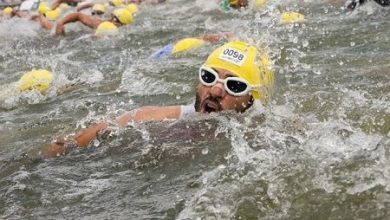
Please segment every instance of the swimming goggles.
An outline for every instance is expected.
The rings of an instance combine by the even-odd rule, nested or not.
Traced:
[[[199,71],[199,79],[202,84],[209,87],[213,86],[219,82],[223,83],[225,89],[230,95],[237,96],[242,96],[247,95],[249,91],[253,91],[254,89],[247,81],[241,78],[237,77],[228,77],[225,79],[220,79],[218,73],[214,69],[204,66],[202,66]]]

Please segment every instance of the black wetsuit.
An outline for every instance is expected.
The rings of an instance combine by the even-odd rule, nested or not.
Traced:
[[[370,0],[354,0],[349,4],[347,5],[347,9],[353,10],[354,9],[355,9],[357,5],[361,5],[365,3]],[[390,0],[374,0],[375,2],[384,7],[386,6],[390,6]]]

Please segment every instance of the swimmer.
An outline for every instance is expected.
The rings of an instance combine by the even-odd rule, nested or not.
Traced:
[[[248,0],[219,0],[219,4],[223,11],[229,11],[231,9],[239,9],[244,8],[248,6]]]
[[[76,7],[79,3],[84,2],[81,0],[54,0],[49,8],[53,10],[60,6],[63,2],[64,3],[72,7]]]
[[[63,35],[65,34],[64,30],[67,23],[75,22],[79,21],[80,22],[84,25],[89,27],[93,29],[98,29],[101,24],[106,24],[111,23],[110,27],[114,28],[132,23],[133,20],[132,15],[126,8],[118,8],[120,9],[116,9],[112,12],[111,17],[108,21],[104,21],[97,17],[93,16],[89,16],[82,13],[81,12],[71,13],[61,19],[57,22],[56,31],[56,35]]]
[[[348,11],[349,10],[351,11],[353,10],[358,6],[362,5],[369,1],[370,0],[353,0],[349,2],[346,7]],[[390,6],[390,0],[374,0],[375,2],[384,7],[389,6]]]
[[[167,1],[165,0],[131,0],[128,2],[139,4],[143,3],[150,4],[154,4],[163,3]]]
[[[155,121],[176,120],[197,112],[203,114],[217,113],[223,111],[234,111],[238,113],[244,112],[252,106],[255,101],[266,102],[269,96],[269,92],[273,85],[273,74],[268,68],[269,59],[262,52],[255,47],[245,42],[239,41],[232,41],[218,48],[211,53],[204,64],[199,68],[198,75],[199,83],[196,88],[196,99],[194,104],[186,105],[178,105],[161,107],[153,106],[143,107],[123,114],[116,118],[116,122],[114,122],[117,126],[124,127],[131,123],[138,123]],[[90,142],[96,138],[100,132],[104,131],[109,127],[109,122],[104,121],[93,125],[73,135],[58,138],[50,144],[43,147],[40,154],[50,157],[54,157],[66,154],[75,147],[84,148],[88,146]]]
[[[228,32],[221,32],[223,33],[213,34],[208,34],[195,38],[185,38],[174,42],[167,45],[153,53],[150,57],[152,59],[160,59],[166,57],[170,56],[168,55],[176,54],[184,52],[203,46],[206,42],[211,43],[217,43],[223,40],[223,39],[227,39],[234,33]]]

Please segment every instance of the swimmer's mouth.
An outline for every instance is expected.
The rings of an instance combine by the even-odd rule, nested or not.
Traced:
[[[201,110],[201,113],[204,113],[209,114],[209,113],[221,111],[222,108],[220,104],[219,103],[219,102],[208,99],[207,99],[203,102]]]

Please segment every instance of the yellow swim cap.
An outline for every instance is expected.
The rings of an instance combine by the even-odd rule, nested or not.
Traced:
[[[56,8],[58,9],[46,11],[45,13],[45,17],[50,20],[53,21],[57,20],[61,13],[61,9],[60,8]]]
[[[117,35],[119,32],[118,28],[112,23],[107,21],[100,23],[96,30],[95,35],[96,36],[100,37],[104,36],[108,36]]]
[[[118,8],[120,9],[115,9],[112,13],[117,19],[118,17],[119,22],[124,25],[129,24],[133,21],[132,15],[128,9],[124,8]]]
[[[104,14],[106,10],[106,9],[104,5],[102,4],[94,4],[93,8],[92,6],[92,11],[102,12],[100,13]]]
[[[49,10],[51,9],[47,6],[46,2],[42,2],[39,4],[38,11],[40,14],[43,14]]]
[[[264,7],[266,5],[267,1],[268,0],[256,0],[255,2],[255,6],[258,7]]]
[[[3,9],[3,14],[8,15],[6,16],[10,16],[12,13],[13,9],[11,7],[7,7]]]
[[[205,42],[204,40],[196,38],[185,38],[183,39],[178,41],[174,46],[172,52],[174,54],[180,52],[186,51],[188,50],[197,48],[203,45]]]
[[[66,10],[70,8],[70,6],[69,5],[65,3],[61,3],[59,6],[60,9],[62,10]]]
[[[234,42],[229,42],[213,51],[208,58],[205,65],[212,68],[220,68],[229,71],[237,76],[246,80],[252,87],[260,88],[250,92],[254,99],[259,99],[263,101],[270,95],[269,90],[273,87],[274,76],[269,67],[270,61],[264,52],[257,49],[251,45],[241,41],[232,41]]]
[[[41,69],[39,70],[33,70],[24,74],[20,79],[18,82],[18,87],[20,91],[26,91],[35,89],[42,93],[46,91],[49,87],[53,79],[53,76],[51,72],[46,70]]]
[[[130,4],[129,5],[128,3],[127,8],[130,12],[131,13],[133,14],[139,11],[138,6],[136,4],[132,3]]]
[[[120,0],[110,0],[110,4],[111,4],[116,7],[118,7],[122,5],[122,1]]]
[[[280,19],[280,24],[288,24],[298,22],[304,21],[305,19],[304,15],[296,12],[285,12],[281,14]]]

